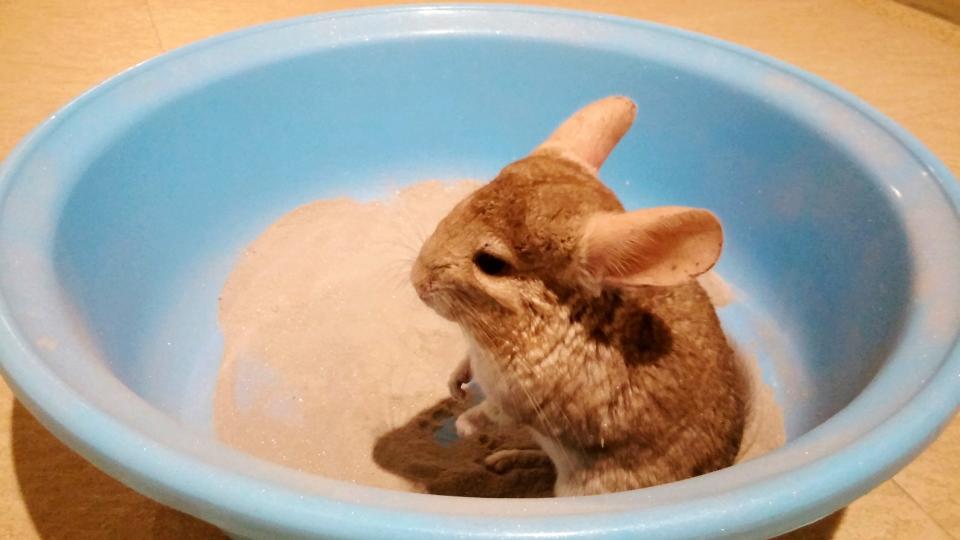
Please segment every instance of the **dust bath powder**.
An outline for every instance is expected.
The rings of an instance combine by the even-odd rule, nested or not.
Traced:
[[[370,457],[377,437],[445,397],[447,374],[464,355],[465,347],[459,329],[424,306],[408,283],[408,269],[418,250],[417,239],[424,238],[451,207],[477,186],[473,183],[426,182],[406,189],[389,202],[365,204],[345,199],[319,201],[298,208],[278,220],[245,251],[222,292],[219,318],[225,338],[224,356],[215,401],[215,424],[219,436],[226,442],[265,459],[329,477],[384,487],[406,489],[410,484],[378,467]]]
[[[466,406],[447,399],[446,380],[467,349],[458,327],[440,318],[419,301],[408,281],[408,271],[423,239],[455,204],[480,184],[473,182],[448,183],[433,181],[416,184],[397,193],[389,201],[365,203],[344,199],[318,201],[295,209],[268,228],[243,254],[225,286],[220,303],[220,321],[225,339],[224,356],[215,398],[214,421],[218,436],[225,442],[264,459],[328,477],[381,487],[474,496],[544,496],[550,494],[555,471],[548,464],[536,463],[498,475],[482,466],[483,457],[496,449],[533,447],[529,437],[519,429],[476,434],[467,440],[456,440],[451,421]],[[749,366],[756,398],[741,456],[748,458],[783,443],[782,417],[755,367]],[[730,292],[717,277],[703,281],[717,305],[730,301]]]

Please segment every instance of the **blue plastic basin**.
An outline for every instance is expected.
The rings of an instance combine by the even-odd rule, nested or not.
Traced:
[[[350,12],[298,19],[236,32],[178,50],[124,72],[71,103],[35,130],[4,162],[0,177],[0,367],[19,398],[57,436],[109,473],[150,496],[243,536],[385,538],[583,536],[637,538],[749,537],[777,534],[827,515],[893,474],[933,439],[960,404],[960,228],[957,184],[945,167],[913,137],[854,97],[790,66],[715,39],[631,20],[554,10],[440,6]],[[273,220],[300,203],[331,195],[375,196],[388,186],[429,178],[492,177],[502,165],[525,154],[573,109],[607,94],[629,94],[639,105],[638,120],[602,172],[629,207],[675,204],[709,207],[725,221],[728,244],[718,271],[743,292],[737,305],[724,312],[724,322],[739,343],[756,351],[786,413],[789,444],[760,459],[691,480],[639,491],[591,497],[515,501],[467,499],[385,491],[302,474],[230,449],[211,436],[210,405],[222,344],[216,320],[218,294],[239,251]]]

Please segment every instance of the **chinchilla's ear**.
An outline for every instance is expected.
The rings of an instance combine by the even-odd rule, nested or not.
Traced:
[[[633,123],[636,113],[636,105],[631,99],[623,96],[610,96],[591,103],[576,112],[561,124],[531,155],[552,154],[577,162],[595,175],[613,149]]]
[[[580,241],[580,257],[583,270],[598,283],[633,286],[651,285],[656,286],[676,285],[704,273],[713,267],[720,255],[723,243],[722,227],[716,216],[707,210],[683,207],[661,207],[624,213],[600,213],[589,218]]]

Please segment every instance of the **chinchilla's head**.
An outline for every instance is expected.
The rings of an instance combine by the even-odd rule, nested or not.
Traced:
[[[541,145],[528,156],[505,167],[495,179],[464,199],[444,218],[423,245],[411,273],[411,281],[422,300],[441,315],[460,324],[475,341],[489,348],[515,347],[522,339],[533,339],[544,326],[556,327],[570,312],[561,308],[569,302],[598,297],[607,288],[676,285],[710,269],[719,256],[723,239],[720,222],[707,210],[679,207],[662,207],[625,213],[615,194],[598,179],[596,172],[633,122],[637,106],[628,98],[616,96],[596,101],[572,115]]]

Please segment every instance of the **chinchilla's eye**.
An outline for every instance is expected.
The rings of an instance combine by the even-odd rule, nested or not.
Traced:
[[[484,251],[478,251],[473,258],[473,263],[485,274],[492,276],[502,276],[509,272],[510,266],[508,262],[496,256]]]

